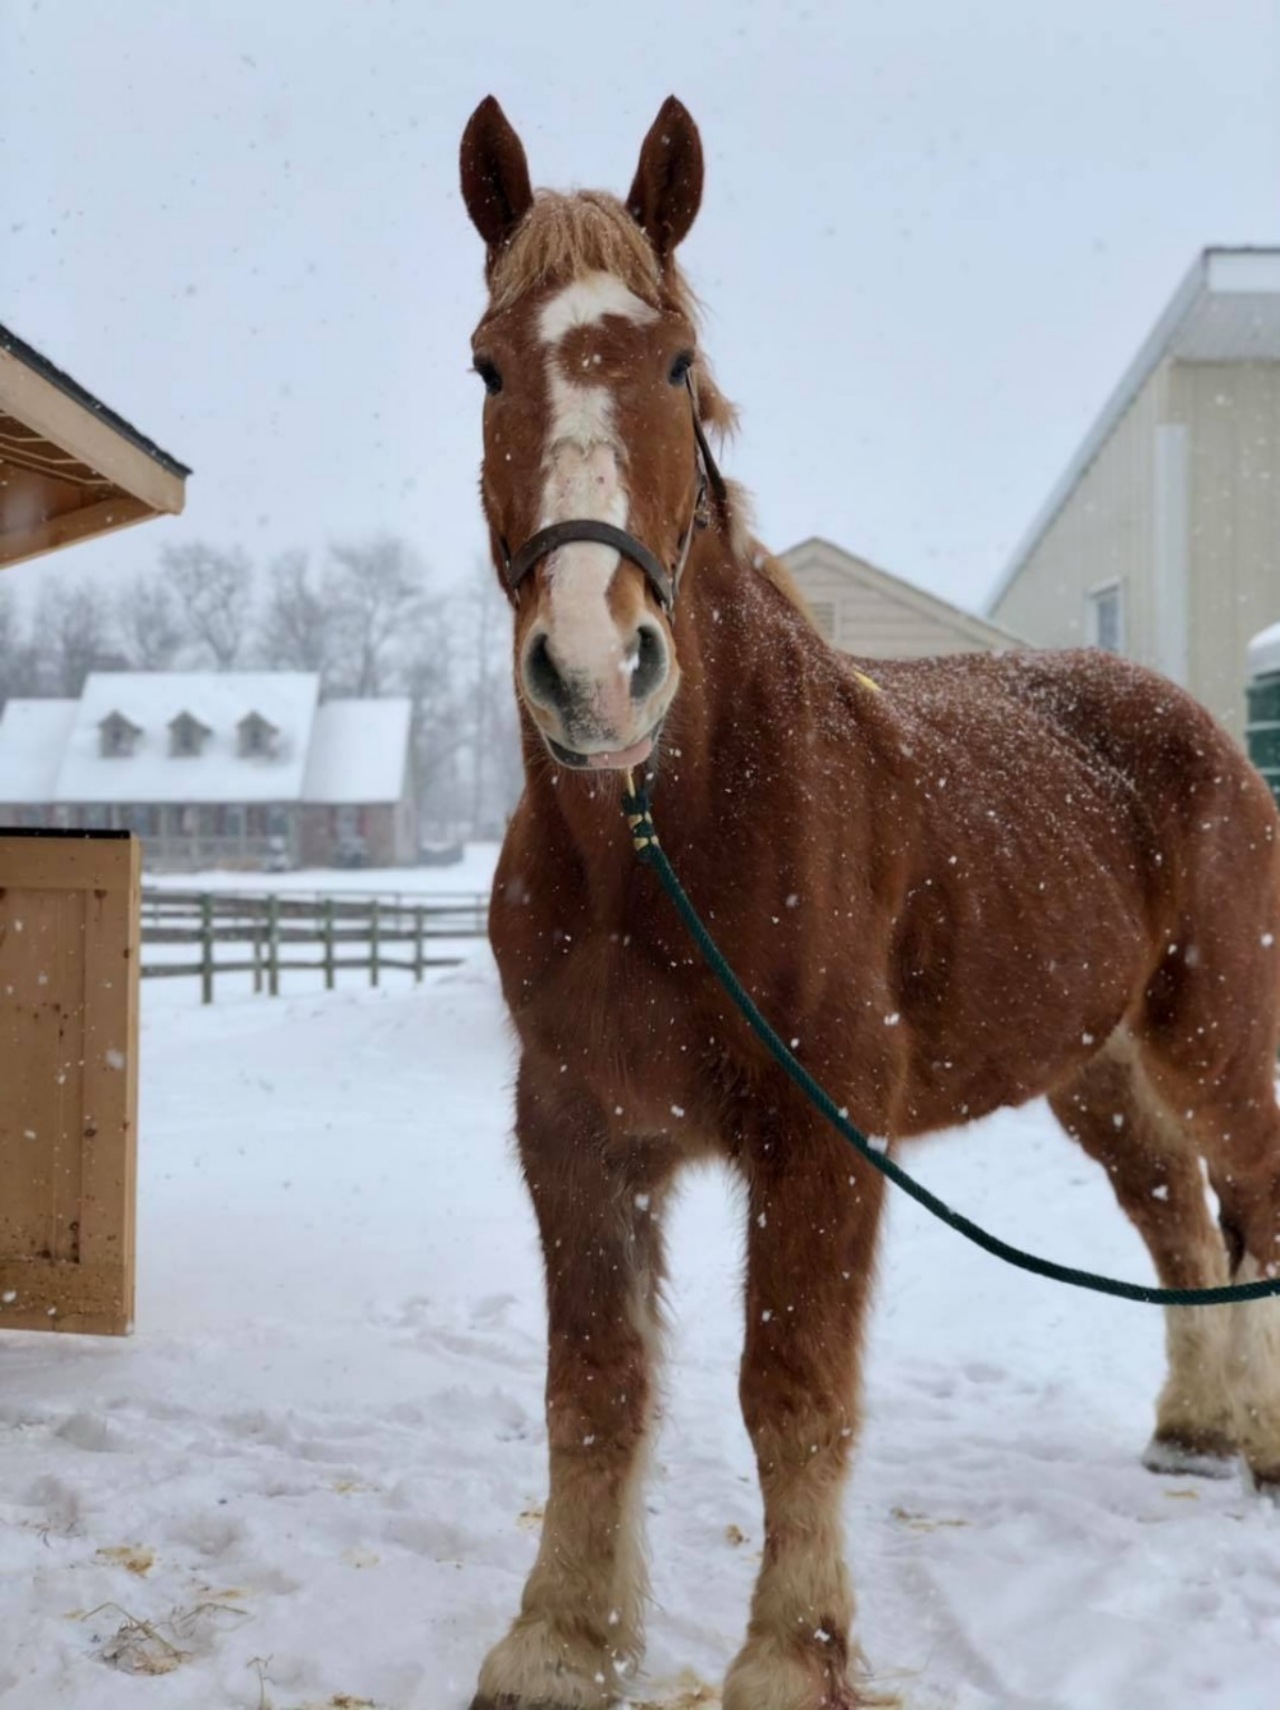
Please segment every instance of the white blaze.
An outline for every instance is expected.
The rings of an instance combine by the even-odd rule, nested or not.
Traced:
[[[605,385],[578,383],[565,377],[557,348],[567,333],[617,314],[640,325],[657,319],[657,312],[611,275],[599,271],[572,282],[544,304],[539,317],[539,336],[546,347],[551,419],[545,455],[541,526],[568,519],[602,520],[625,529],[629,510],[628,494],[623,486],[612,399]],[[579,541],[560,548],[548,562],[550,644],[563,671],[588,673],[600,684],[623,664],[623,646],[607,604],[607,593],[620,558],[614,548]]]
[[[658,319],[658,311],[631,291],[616,277],[604,272],[593,272],[571,282],[544,305],[539,316],[539,337],[545,345],[556,346],[568,332],[578,327],[598,324],[605,316],[616,315],[641,325],[650,324]]]

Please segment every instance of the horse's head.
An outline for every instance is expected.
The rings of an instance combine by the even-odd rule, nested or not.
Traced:
[[[524,148],[492,96],[477,107],[462,138],[461,175],[465,205],[487,248],[489,304],[473,338],[474,366],[486,389],[481,489],[494,560],[515,607],[516,678],[523,702],[552,754],[563,764],[596,769],[639,764],[647,757],[680,683],[671,618],[674,598],[695,529],[705,516],[708,462],[696,418],[721,427],[730,415],[698,354],[693,298],[673,259],[699,208],[704,171],[698,130],[681,103],[670,97],[647,135],[626,204],[600,191],[563,195],[532,191]]]

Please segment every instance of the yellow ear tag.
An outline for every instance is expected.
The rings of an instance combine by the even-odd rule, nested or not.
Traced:
[[[864,686],[873,692],[878,693],[882,692],[879,684],[869,676],[856,668],[852,668],[854,677]]]

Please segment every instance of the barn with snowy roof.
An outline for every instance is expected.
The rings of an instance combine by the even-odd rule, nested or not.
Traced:
[[[179,871],[211,866],[403,864],[413,860],[417,843],[411,759],[411,703],[402,698],[321,701],[318,674],[285,672],[98,672],[90,675],[78,701],[10,700],[0,721],[0,812],[12,823],[73,829],[134,831],[141,837],[148,866]]]

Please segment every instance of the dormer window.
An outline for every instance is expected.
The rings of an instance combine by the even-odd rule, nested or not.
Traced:
[[[182,712],[169,723],[170,742],[170,756],[180,758],[199,756],[203,750],[204,743],[213,732],[189,712]]]
[[[118,711],[114,711],[99,722],[100,756],[107,758],[125,758],[133,755],[137,741],[142,734],[142,730]]]
[[[251,711],[238,725],[238,753],[241,758],[275,758],[279,737],[279,729],[260,714]]]

